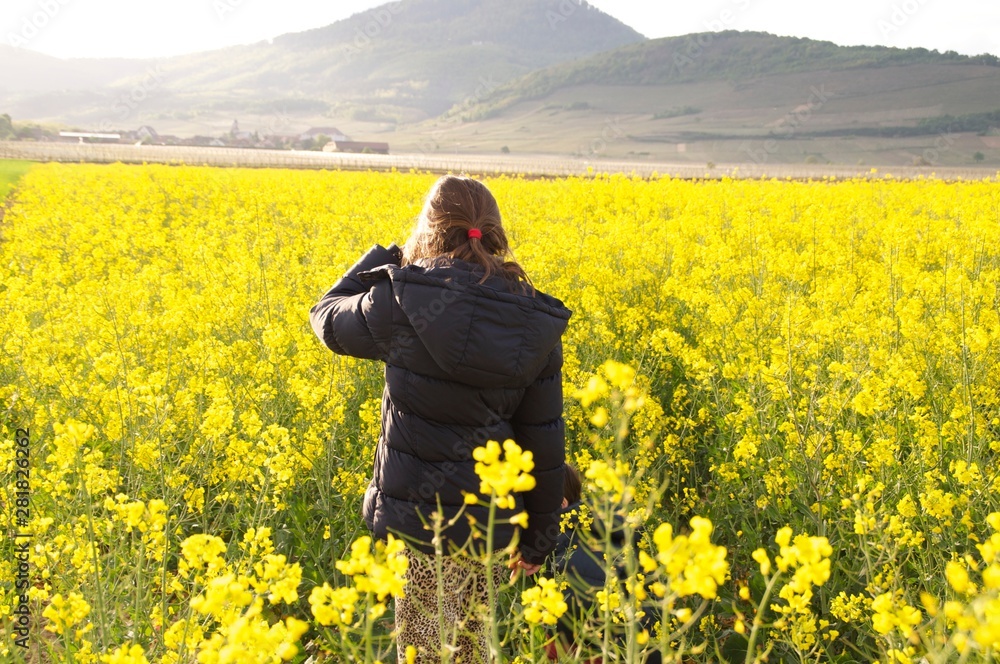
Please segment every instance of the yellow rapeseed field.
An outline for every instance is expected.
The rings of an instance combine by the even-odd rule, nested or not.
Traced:
[[[605,551],[618,574],[595,597],[595,616],[580,627],[579,643],[625,662],[657,650],[669,661],[992,661],[1000,643],[1000,183],[905,181],[875,175],[854,181],[690,181],[603,176],[549,180],[490,179],[516,256],[538,287],[564,300],[574,314],[566,337],[565,392],[569,454],[583,474],[590,519],[618,519],[640,546]],[[379,427],[380,366],[334,356],[313,336],[309,308],[369,245],[404,242],[434,175],[405,173],[308,172],[191,167],[48,165],[26,173],[0,226],[1,466],[0,660],[19,662],[195,663],[393,660],[391,596],[402,591],[403,543],[369,539],[359,516]],[[559,575],[543,575],[501,590],[492,644],[505,661],[535,662],[565,608]],[[515,444],[497,441],[480,452],[484,485],[501,504],[511,486],[528,486],[532,463]],[[583,647],[561,661],[586,661]]]

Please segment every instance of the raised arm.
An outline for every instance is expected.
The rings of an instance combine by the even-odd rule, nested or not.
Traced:
[[[375,335],[368,319],[374,309],[378,308],[372,282],[365,283],[358,277],[359,273],[387,264],[400,264],[401,252],[395,245],[385,248],[376,244],[345,273],[343,277],[310,309],[310,322],[317,336],[335,353],[368,359],[385,359],[387,354],[384,341]],[[391,297],[387,282],[382,282],[382,297]]]
[[[524,495],[524,503],[528,516],[528,527],[522,531],[519,547],[522,559],[528,563],[540,565],[554,548],[559,532],[559,512],[563,496],[565,448],[561,367],[562,363],[561,343],[553,350],[547,367],[526,391],[512,419],[516,443],[523,449],[532,451],[535,466],[532,473],[536,480],[536,487]]]

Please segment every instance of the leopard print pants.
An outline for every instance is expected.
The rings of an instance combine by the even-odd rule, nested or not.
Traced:
[[[416,664],[437,664],[441,662],[476,664],[489,661],[488,595],[486,571],[481,562],[465,557],[444,556],[441,561],[443,594],[439,596],[437,567],[434,556],[406,549],[409,562],[404,597],[395,599],[395,616],[397,632],[397,662],[405,664],[407,646],[414,646],[417,650]],[[505,586],[507,568],[502,564],[496,564],[493,569],[495,592],[500,592]],[[444,626],[443,636],[439,627]]]

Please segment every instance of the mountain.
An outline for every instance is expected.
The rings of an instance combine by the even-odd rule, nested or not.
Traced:
[[[760,33],[728,31],[649,40],[542,69],[499,87],[475,103],[417,127],[401,128],[398,145],[435,145],[441,151],[496,152],[542,152],[609,157],[703,162],[832,161],[843,163],[1000,163],[1000,59],[991,55],[972,57],[919,49],[838,46],[834,43]]]
[[[111,86],[137,75],[143,70],[142,61],[125,59],[60,59],[21,48],[0,44],[0,90],[10,92],[48,92],[69,89],[87,89]]]
[[[643,40],[643,36],[610,16],[578,0],[399,0],[318,29],[283,35],[271,41],[152,61],[62,61],[19,51],[18,75],[0,74],[0,89],[17,107],[9,109],[15,117],[32,117],[40,111],[50,120],[83,122],[101,117],[102,108],[52,111],[52,95],[70,88],[103,94],[105,117],[110,105],[137,86],[148,88],[135,114],[154,120],[217,114],[227,118],[246,113],[344,117],[395,122],[414,121],[436,116],[457,104],[471,104],[497,87],[539,68]],[[52,84],[39,90],[41,80]],[[12,57],[8,48],[0,58]]]
[[[482,107],[501,107],[520,100],[541,98],[567,87],[588,85],[615,86],[660,86],[711,81],[747,82],[758,78],[814,71],[892,71],[891,67],[914,65],[1000,65],[1000,59],[992,55],[972,57],[950,52],[944,54],[921,48],[902,49],[878,46],[840,46],[830,42],[791,37],[781,37],[761,32],[723,31],[657,39],[634,44],[536,71],[497,90],[478,105]]]
[[[587,4],[568,3],[563,0],[403,0],[364,12],[324,28],[278,37],[271,43],[230,49],[175,60],[164,64],[168,88],[187,91],[229,89],[269,95],[295,93],[332,102],[350,101],[375,106],[418,108],[429,116],[440,114],[456,103],[541,67],[595,53],[644,39],[637,32]],[[564,16],[564,5],[574,9]]]

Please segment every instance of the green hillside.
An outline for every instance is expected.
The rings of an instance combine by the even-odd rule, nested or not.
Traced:
[[[533,72],[498,89],[478,105],[475,117],[485,117],[520,101],[543,98],[564,88],[587,85],[620,86],[662,86],[724,80],[736,85],[761,77],[815,71],[850,71],[859,76],[872,69],[922,65],[977,65],[1000,68],[1000,59],[993,55],[965,56],[953,52],[941,53],[921,48],[901,49],[878,46],[839,46],[833,43],[802,38],[784,37],[758,32],[724,31],[665,38],[627,45],[617,49]]]
[[[533,72],[494,91],[488,97],[429,122],[398,128],[391,136],[400,151],[417,148],[448,153],[547,153],[593,158],[712,163],[832,163],[886,165],[1000,165],[1000,67],[994,55],[971,57],[918,49],[837,46],[829,42],[728,31],[646,41]]]

